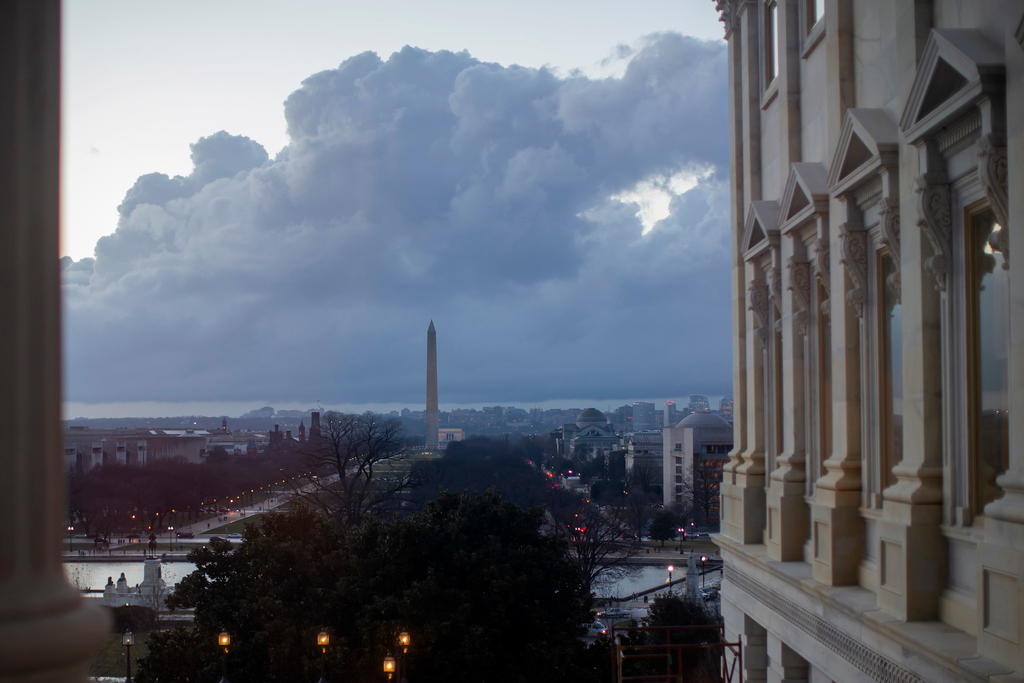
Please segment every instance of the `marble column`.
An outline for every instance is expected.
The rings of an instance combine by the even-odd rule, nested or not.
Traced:
[[[938,618],[940,596],[945,587],[946,545],[941,533],[943,493],[942,345],[940,297],[934,285],[934,279],[925,264],[933,252],[923,228],[900,230],[900,214],[908,217],[907,223],[935,219],[920,212],[927,210],[923,198],[929,193],[920,191],[902,193],[900,204],[886,206],[880,213],[882,225],[890,225],[884,232],[890,252],[899,264],[899,287],[902,313],[902,382],[903,390],[902,459],[891,468],[896,481],[882,492],[883,514],[878,527],[879,540],[876,552],[879,559],[877,596],[881,607],[901,620],[922,620]],[[915,166],[904,164],[901,186],[909,187]],[[904,157],[913,159],[916,149],[904,148]],[[927,166],[928,150],[921,150],[921,163]],[[947,193],[944,214],[949,214]]]
[[[768,661],[767,644],[767,630],[748,616],[744,615],[743,632],[742,636],[743,654],[744,682],[755,683],[767,680]]]
[[[765,523],[765,438],[766,434],[765,413],[765,374],[764,359],[771,323],[770,302],[767,283],[756,265],[747,264],[747,294],[748,308],[746,320],[747,329],[752,331],[745,340],[747,401],[743,407],[746,425],[746,447],[742,454],[742,462],[735,470],[732,490],[738,510],[730,519],[736,534],[734,539],[743,544],[758,544],[762,542]]]
[[[859,512],[861,495],[860,360],[860,327],[864,301],[865,235],[843,200],[833,199],[830,206],[831,228],[830,244],[840,245],[840,249],[830,249],[831,362],[833,421],[830,455],[823,464],[825,473],[818,481],[812,511],[812,564],[814,579],[829,585],[849,585],[858,583],[858,571],[863,552],[864,527]]]
[[[787,250],[787,266],[785,270],[785,294],[782,301],[783,383],[783,426],[784,448],[776,463],[776,468],[771,472],[767,497],[767,520],[766,549],[770,558],[782,561],[802,561],[808,525],[808,509],[805,499],[805,385],[805,343],[809,319],[811,278],[810,265],[804,255],[804,248],[798,237],[783,240],[783,248]]]
[[[756,59],[744,46],[749,44],[739,36],[756,37],[756,23],[751,25],[753,10],[745,4],[735,15],[730,12],[726,25],[728,42],[732,125],[731,146],[731,184],[732,259],[731,273],[733,338],[732,353],[732,381],[734,405],[734,439],[729,461],[724,467],[721,489],[721,529],[724,536],[740,541],[743,534],[743,495],[736,485],[736,469],[743,463],[743,454],[747,449],[747,416],[745,408],[749,389],[747,385],[747,338],[752,332],[747,325],[747,289],[742,239],[748,196],[744,190],[759,191],[760,156],[758,108],[753,104],[760,96],[754,92],[758,86],[750,81],[757,76]]]
[[[1024,419],[1024,326],[1024,250],[1018,247],[1024,240],[1024,192],[1018,191],[1024,184],[1024,111],[1024,13],[1019,10],[1006,21],[1005,51],[1006,75],[1006,187],[1018,189],[1005,195],[1009,244],[1010,294],[1010,346],[1008,367],[1009,413],[1009,461],[1007,470],[995,480],[1004,495],[985,506],[985,537],[979,548],[978,642],[980,653],[1014,668],[1017,675],[1024,678]]]
[[[61,417],[61,349],[59,259],[60,7],[60,0],[9,0],[0,11],[0,251],[7,260],[0,272],[0,307],[6,320],[0,339],[0,412],[5,418],[4,471],[0,481],[0,533],[4,549],[0,557],[0,680],[7,682],[84,681],[87,664],[106,636],[107,618],[98,605],[87,604],[64,577],[61,553],[62,532],[66,525]]]
[[[768,658],[767,679],[768,683],[808,683],[809,667],[808,662],[776,636],[769,632],[767,639],[767,652]]]

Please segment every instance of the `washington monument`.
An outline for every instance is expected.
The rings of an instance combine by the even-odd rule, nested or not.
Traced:
[[[427,330],[427,363],[426,396],[425,445],[429,449],[438,449],[438,402],[436,333],[432,319]]]

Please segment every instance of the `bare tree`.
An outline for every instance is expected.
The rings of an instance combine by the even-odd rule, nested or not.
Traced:
[[[619,520],[605,513],[598,507],[567,492],[563,493],[549,504],[549,510],[554,521],[555,532],[566,540],[570,557],[578,566],[588,585],[592,587],[596,581],[616,579],[626,571],[629,559],[639,552],[639,545],[625,539],[626,526]]]
[[[347,523],[357,522],[367,514],[379,513],[397,506],[401,493],[410,487],[409,469],[403,459],[403,444],[400,425],[397,421],[381,419],[370,413],[359,415],[329,412],[324,417],[319,439],[308,443],[306,449],[314,473],[303,496],[317,506]]]
[[[722,479],[722,468],[723,460],[706,460],[699,463],[694,469],[692,485],[692,508],[702,525],[717,525],[718,521],[720,484]]]

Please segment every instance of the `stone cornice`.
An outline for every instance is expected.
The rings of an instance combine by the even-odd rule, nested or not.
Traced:
[[[860,671],[864,672],[871,680],[889,683],[924,683],[918,675],[866,646],[831,622],[804,608],[739,570],[734,565],[727,563],[724,567],[724,578],[779,615],[789,623],[799,628]]]

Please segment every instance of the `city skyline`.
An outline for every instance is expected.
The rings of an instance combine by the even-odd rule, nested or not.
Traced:
[[[198,416],[209,417],[238,417],[249,411],[269,405],[277,410],[335,410],[339,412],[360,413],[367,411],[383,414],[404,409],[423,411],[423,404],[414,402],[354,403],[323,404],[317,401],[294,402],[224,401],[193,402],[143,402],[84,404],[66,401],[64,409],[64,420],[110,418],[142,418]],[[561,410],[595,408],[605,412],[637,401],[654,402],[659,412],[666,401],[676,401],[680,408],[685,408],[689,392],[672,397],[580,398],[554,399],[536,402],[522,401],[488,401],[463,403],[439,402],[439,412],[468,409],[480,409],[493,406],[512,407],[528,410],[532,408]],[[731,394],[706,394],[714,411],[722,398],[730,398]]]

